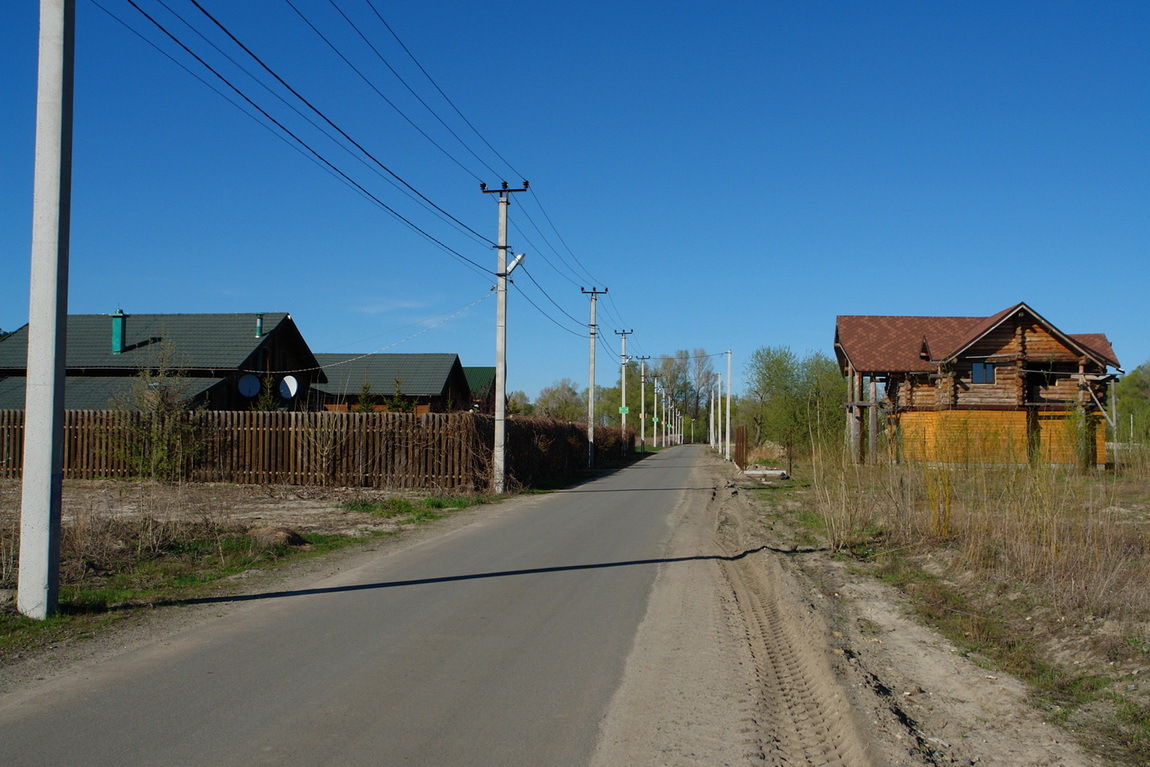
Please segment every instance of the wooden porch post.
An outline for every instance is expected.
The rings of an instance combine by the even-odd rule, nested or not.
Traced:
[[[868,461],[873,464],[877,462],[878,409],[877,383],[873,376],[870,380],[869,404],[868,445]]]

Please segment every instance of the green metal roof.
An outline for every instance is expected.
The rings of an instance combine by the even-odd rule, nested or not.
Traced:
[[[494,384],[497,369],[493,366],[489,367],[471,367],[465,366],[463,369],[466,376],[469,389],[472,395],[476,397],[483,396]]]
[[[130,314],[125,316],[124,351],[117,354],[112,353],[112,315],[68,315],[66,361],[69,370],[136,369],[155,367],[160,358],[161,348],[169,349],[171,354],[170,366],[176,369],[195,370],[236,370],[282,323],[291,323],[290,315],[282,312],[262,313],[262,333],[257,337],[257,314]],[[26,366],[28,329],[26,325],[0,341],[0,370],[24,370]]]
[[[138,382],[137,376],[104,376],[100,377],[67,377],[65,383],[65,410],[103,410],[128,407],[132,399],[132,389]],[[25,405],[26,378],[22,376],[0,377],[0,410],[23,410]],[[183,378],[180,382],[188,401],[196,399],[225,379],[219,378]]]
[[[313,384],[312,389],[333,395],[352,396],[359,394],[365,381],[370,384],[372,394],[386,397],[396,394],[396,380],[400,382],[400,395],[411,397],[443,395],[454,368],[461,367],[458,355],[446,353],[406,354],[371,354],[365,355],[320,353],[315,356],[327,379],[326,383]]]

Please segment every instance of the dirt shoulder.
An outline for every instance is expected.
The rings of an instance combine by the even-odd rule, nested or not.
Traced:
[[[901,593],[839,561],[787,518],[801,507],[780,493],[777,500],[767,500],[745,490],[748,480],[727,468],[718,511],[720,537],[732,548],[768,547],[768,555],[756,561],[759,569],[774,570],[792,597],[788,609],[807,616],[810,644],[824,644],[841,690],[847,695],[885,763],[901,765],[1092,765],[1101,763],[1083,752],[1063,730],[1046,722],[1027,702],[1028,687],[1011,676],[982,668],[942,637],[912,619],[908,603]]]
[[[693,474],[689,487],[712,487],[710,493],[689,493],[625,669],[623,680],[603,721],[595,765],[796,764],[819,766],[1056,765],[1071,767],[1095,764],[1061,730],[1048,724],[1026,703],[1026,686],[1009,676],[988,672],[962,656],[946,640],[910,619],[902,595],[869,577],[852,571],[741,488],[742,480],[729,465],[713,459]]]

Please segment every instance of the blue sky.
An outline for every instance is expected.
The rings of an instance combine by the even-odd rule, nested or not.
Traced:
[[[1126,370],[1148,359],[1146,252],[1150,243],[1150,5],[1130,2],[862,3],[372,2],[393,30],[496,153],[474,134],[419,70],[363,0],[291,0],[372,83],[374,91],[282,0],[244,3],[199,0],[231,32],[374,157],[481,238],[434,217],[265,91],[155,0],[135,0],[195,52],[372,194],[460,255],[494,272],[497,205],[477,184],[529,179],[533,192],[513,196],[511,246],[527,258],[509,299],[509,388],[535,393],[562,376],[586,383],[588,301],[579,288],[609,287],[599,306],[598,384],[615,383],[619,330],[629,329],[631,354],[662,355],[680,349],[733,350],[736,390],[745,359],[760,345],[831,352],[836,314],[988,315],[1023,300],[1066,332],[1106,332]],[[494,365],[494,278],[429,242],[177,66],[90,0],[78,0],[70,312],[289,312],[315,352],[456,352],[466,365]],[[0,328],[15,329],[27,321],[38,3],[9,1],[0,11],[0,179]],[[218,89],[227,89],[123,0],[98,2]],[[163,1],[262,80],[270,79],[187,0]],[[470,148],[465,148],[413,97],[333,8],[353,19],[382,55]],[[443,146],[447,155],[419,134],[400,113]]]

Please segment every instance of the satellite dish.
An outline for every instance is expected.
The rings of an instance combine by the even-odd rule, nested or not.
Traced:
[[[283,378],[279,385],[279,394],[285,399],[290,399],[294,397],[298,391],[300,385],[294,376],[288,375]]]
[[[238,389],[242,396],[249,398],[254,397],[259,393],[261,386],[259,379],[255,376],[251,374],[246,374],[238,380]]]

